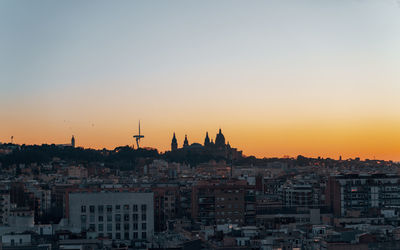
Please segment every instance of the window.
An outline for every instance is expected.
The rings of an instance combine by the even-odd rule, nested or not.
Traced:
[[[138,230],[138,224],[137,223],[133,223],[133,230]]]
[[[125,240],[129,240],[129,232],[125,232],[124,234],[124,238]]]
[[[107,224],[107,230],[108,232],[112,231],[112,224]]]
[[[102,224],[98,224],[98,231],[103,231],[104,229],[104,225]]]
[[[146,230],[146,223],[142,223],[142,230]]]
[[[147,205],[146,204],[142,204],[141,207],[142,212],[145,211],[146,211],[147,207]]]
[[[86,207],[87,206],[83,205],[81,207],[81,212],[84,213],[86,212]]]
[[[121,224],[120,223],[116,223],[116,231],[120,231],[121,229]]]
[[[91,223],[95,222],[95,215],[91,214],[89,218],[89,220]]]
[[[115,221],[120,222],[121,220],[121,214],[115,214]]]
[[[146,214],[142,214],[142,220],[145,221],[146,219]]]
[[[95,224],[90,224],[89,227],[89,231],[95,231]]]
[[[98,208],[98,213],[103,213],[104,209],[104,206],[103,205],[99,205]]]
[[[111,222],[112,220],[112,216],[113,215],[109,214],[107,216],[107,222]]]
[[[107,205],[107,211],[108,213],[112,212],[112,205]]]
[[[129,231],[129,224],[127,223],[124,224],[124,229],[125,231]]]
[[[120,205],[116,205],[115,208],[116,206],[116,210],[120,210]]]
[[[101,222],[105,219],[104,218],[103,216],[98,216],[98,221]]]
[[[129,214],[124,214],[124,221],[129,221]]]
[[[81,223],[86,223],[86,215],[81,215]]]
[[[116,239],[121,239],[121,234],[120,233],[116,233]]]
[[[134,221],[138,221],[138,214],[133,214],[132,217],[133,222]]]
[[[103,238],[103,233],[99,233],[98,237],[101,238]]]
[[[93,205],[89,206],[89,209],[90,213],[94,213],[95,211],[95,207],[96,206]]]
[[[125,204],[123,207],[124,210],[129,210],[129,204]]]
[[[136,239],[138,239],[138,232],[134,232],[133,234],[133,238]]]
[[[137,212],[138,211],[138,207],[135,203],[132,207],[134,212]]]
[[[147,237],[146,232],[142,232],[142,239],[146,239]]]

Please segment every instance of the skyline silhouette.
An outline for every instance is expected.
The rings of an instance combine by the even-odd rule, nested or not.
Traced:
[[[400,160],[400,72],[397,65],[400,59],[400,10],[396,1],[355,0],[339,2],[301,1],[255,1],[251,3],[223,1],[153,3],[130,1],[121,1],[117,3],[81,1],[77,3],[42,1],[1,1],[0,27],[2,31],[0,49],[0,141],[4,142],[15,136],[15,142],[29,144],[60,143],[73,134],[77,136],[81,146],[95,148],[114,148],[120,145],[130,145],[139,117],[143,122],[144,145],[166,150],[170,147],[170,138],[173,131],[180,137],[187,133],[193,141],[203,141],[203,132],[222,127],[233,145],[241,147],[246,155],[267,156],[302,155],[338,158],[338,156]]]

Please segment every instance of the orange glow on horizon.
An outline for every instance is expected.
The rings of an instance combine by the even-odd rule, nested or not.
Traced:
[[[294,123],[287,122],[283,123],[239,123],[229,126],[221,126],[227,142],[230,142],[231,146],[243,151],[244,155],[248,156],[253,155],[257,157],[282,157],[286,155],[293,157],[300,155],[311,157],[328,157],[338,159],[341,155],[343,159],[359,157],[363,159],[378,159],[400,161],[400,121],[361,119],[362,120],[343,123],[323,120],[319,121],[305,121]],[[66,129],[61,133],[57,128],[57,124],[44,128],[34,122],[31,124],[31,131],[28,135],[24,130],[25,126],[16,124],[12,130],[3,128],[2,130],[14,135],[14,142],[20,144],[68,143],[73,133],[75,137],[77,146],[88,148],[102,149],[103,148],[112,149],[118,146],[134,145],[133,135],[137,132],[137,122],[133,120],[125,124],[87,124],[73,131]],[[173,132],[175,132],[178,140],[178,147],[182,146],[185,133],[187,134],[190,144],[195,142],[203,144],[206,131],[208,131],[210,138],[215,140],[215,136],[219,128],[210,124],[189,125],[187,130],[183,124],[174,124],[164,123],[165,126],[154,123],[150,124],[142,121],[142,133],[146,136],[141,142],[141,146],[155,148],[162,152],[169,150]],[[2,136],[0,141],[5,142],[10,140]]]

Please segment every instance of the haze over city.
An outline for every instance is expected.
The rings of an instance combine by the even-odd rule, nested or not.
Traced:
[[[357,157],[400,161],[400,7],[395,0],[305,1],[168,1],[162,2],[140,1],[0,1],[0,142],[9,142],[12,135],[17,144],[67,143],[74,134],[77,146],[112,149],[118,146],[135,144],[132,135],[137,134],[137,122],[141,120],[143,135],[142,145],[168,151],[174,131],[181,147],[186,133],[190,143],[203,142],[206,131],[214,138],[220,127],[232,146],[240,148],[244,154],[260,157],[275,157],[304,155],[311,157],[353,158]]]

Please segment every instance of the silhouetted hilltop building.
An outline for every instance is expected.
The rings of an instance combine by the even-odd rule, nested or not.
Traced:
[[[61,147],[75,147],[75,140],[74,135],[72,135],[71,142],[66,144],[56,144],[56,146]]]
[[[222,133],[221,129],[219,129],[219,133],[216,135],[215,146],[218,148],[222,148],[226,147],[225,142],[225,138],[223,134]]]
[[[208,133],[209,132],[206,132],[206,136],[204,142],[204,146],[206,147],[210,145],[210,139]]]
[[[193,143],[189,145],[189,143],[186,134],[183,147],[179,149],[177,147],[175,133],[172,140],[171,145],[171,151],[173,151],[181,157],[193,157],[201,159],[205,158],[218,159],[224,159],[229,161],[232,160],[237,160],[242,158],[242,151],[238,151],[236,148],[232,148],[229,143],[227,145],[225,142],[225,137],[223,134],[221,129],[219,129],[219,133],[217,134],[215,140],[215,144],[212,139],[210,140],[209,136],[207,131],[204,141],[204,145],[197,143]]]
[[[188,147],[189,145],[188,138],[187,140],[187,135],[185,135],[185,139],[183,145],[183,147]]]
[[[177,150],[178,146],[176,136],[174,132],[171,144],[171,151]]]

